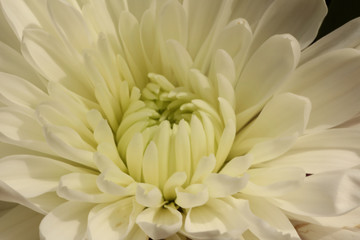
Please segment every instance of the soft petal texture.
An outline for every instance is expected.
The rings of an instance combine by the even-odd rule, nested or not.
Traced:
[[[333,51],[315,58],[298,68],[294,73],[291,80],[283,87],[283,91],[289,91],[307,97],[311,101],[312,109],[308,126],[309,129],[324,129],[332,127],[352,118],[359,113],[360,109],[359,104],[353,104],[360,101],[360,95],[358,94],[360,87],[360,82],[358,77],[360,73],[358,65],[360,61],[360,54],[358,50],[350,49],[340,49],[342,50]],[[313,82],[317,79],[315,84]]]
[[[311,2],[299,0],[294,1],[280,0],[275,0],[271,6],[266,11],[259,22],[255,32],[255,38],[251,48],[257,47],[270,36],[275,34],[288,33],[297,38],[300,44],[301,48],[305,48],[307,46],[314,40],[321,23],[327,12],[325,2],[321,0],[311,1]]]
[[[311,105],[308,99],[290,93],[286,93],[274,97],[265,107],[255,121],[250,124],[246,129],[236,136],[235,140],[230,153],[230,156],[240,155],[250,150],[255,144],[268,139],[293,136],[302,133],[306,127],[310,111]],[[257,159],[253,160],[257,162]]]
[[[224,239],[233,237],[238,236],[243,233],[248,226],[241,213],[242,208],[246,207],[244,202],[244,200],[229,200],[229,203],[227,200],[215,199],[211,199],[207,204],[203,206],[190,209],[186,216],[184,228],[189,235],[194,238],[201,237],[203,236],[207,238]],[[233,204],[233,201],[237,202],[237,204]]]
[[[26,240],[30,240],[37,239],[39,235],[39,231],[38,226],[43,217],[43,215],[33,211],[23,206],[19,205],[10,210],[4,215],[0,217],[0,238],[4,240],[22,239]]]
[[[89,202],[98,203],[105,202],[109,202],[114,200],[118,198],[117,196],[111,195],[103,192],[99,190],[96,183],[97,175],[88,173],[71,173],[61,177],[57,191],[58,195],[68,200]]]
[[[81,202],[73,202],[69,201],[61,205],[45,216],[40,225],[40,235],[42,239],[69,239],[80,240],[84,239],[86,233],[87,225],[87,219],[89,212],[94,206],[94,204]]]
[[[359,192],[354,190],[359,183],[359,169],[355,168],[347,171],[342,171],[328,172],[320,174],[316,174],[306,178],[304,183],[300,189],[282,197],[274,200],[274,203],[281,208],[287,211],[301,215],[314,216],[329,216],[340,215],[359,207],[360,200],[360,196]]]
[[[298,234],[286,215],[278,208],[274,205],[263,199],[255,197],[246,197],[249,201],[249,205],[251,210],[255,215],[263,220],[264,220],[279,231],[283,233],[284,235],[288,234],[292,237],[295,238],[299,238]]]
[[[236,91],[237,111],[241,117],[241,112],[251,107],[257,105],[253,114],[255,114],[260,110],[262,106],[272,95],[279,86],[286,80],[289,75],[295,68],[299,59],[300,51],[297,40],[290,35],[276,35],[267,40],[255,53],[248,61],[238,81],[237,80],[235,91]],[[239,128],[253,117],[251,114],[250,116],[246,117],[239,122],[237,127]],[[254,93],[250,90],[257,87],[256,93]],[[278,68],[279,64],[283,67]]]
[[[163,208],[148,208],[140,213],[136,218],[136,222],[145,233],[149,236],[154,239],[161,239],[166,238],[174,234],[181,229],[182,221],[182,217],[181,213],[171,206],[166,206]]]
[[[345,239],[354,240],[359,238],[360,236],[360,232],[358,228],[354,229],[345,229],[337,228],[325,227],[312,224],[303,224],[305,225],[301,225],[297,226],[297,229],[301,238],[301,239],[308,240],[315,239],[324,240]]]
[[[259,196],[281,196],[287,193],[295,190],[301,186],[303,182],[305,177],[305,173],[303,169],[294,167],[272,167],[266,168],[252,169],[247,172],[250,176],[249,182],[246,187],[242,192],[252,195]]]
[[[38,157],[31,155],[13,155],[0,159],[0,176],[3,181],[25,197],[30,198],[35,197],[47,192],[55,191],[57,187],[59,179],[64,175],[74,171],[82,171],[79,169],[66,163],[43,157]]]
[[[106,238],[110,240],[115,239],[126,239],[135,226],[134,226],[137,215],[142,211],[143,207],[137,204],[134,200],[134,198],[126,198],[109,205],[99,205],[93,209],[91,211],[89,215],[89,223],[88,228],[91,239],[101,239],[104,237],[104,233],[106,233]]]
[[[301,56],[301,60],[300,62],[302,65],[313,58],[331,51],[343,48],[353,48],[357,47],[360,43],[360,18],[356,18],[356,19],[349,21],[339,28],[328,34],[322,38],[317,41],[306,49]]]

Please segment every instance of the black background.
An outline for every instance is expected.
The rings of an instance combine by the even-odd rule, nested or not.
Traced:
[[[330,32],[344,24],[352,19],[360,16],[360,0],[326,0],[326,2],[328,6],[328,14],[325,18],[323,23],[320,29],[318,34],[317,39],[320,38]]]

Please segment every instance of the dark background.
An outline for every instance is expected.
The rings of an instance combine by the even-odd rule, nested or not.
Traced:
[[[326,2],[328,6],[328,14],[324,20],[324,21],[320,29],[318,34],[317,39],[320,38],[330,32],[344,24],[352,19],[360,16],[360,0],[326,0]]]

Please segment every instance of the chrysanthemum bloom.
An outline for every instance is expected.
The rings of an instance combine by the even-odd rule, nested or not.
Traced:
[[[360,222],[360,130],[359,125],[360,91],[360,20],[355,20],[310,46],[327,11],[323,0],[182,0],[83,0],[1,0],[0,86],[0,127],[1,131],[0,190],[1,210],[0,239],[57,239],[61,240],[84,239],[103,240],[140,239],[319,239],[325,236],[344,239],[360,237],[357,226]]]

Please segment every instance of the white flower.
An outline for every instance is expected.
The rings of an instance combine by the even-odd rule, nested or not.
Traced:
[[[325,236],[346,239],[359,236],[360,196],[360,130],[359,125],[360,103],[360,19],[354,20],[310,46],[326,13],[326,7],[323,0],[277,0],[271,1],[249,0],[145,0],[118,1],[114,0],[0,0],[2,11],[0,54],[0,142],[0,197],[1,202],[0,239],[37,239],[39,234],[42,239],[266,239],[318,239]]]

